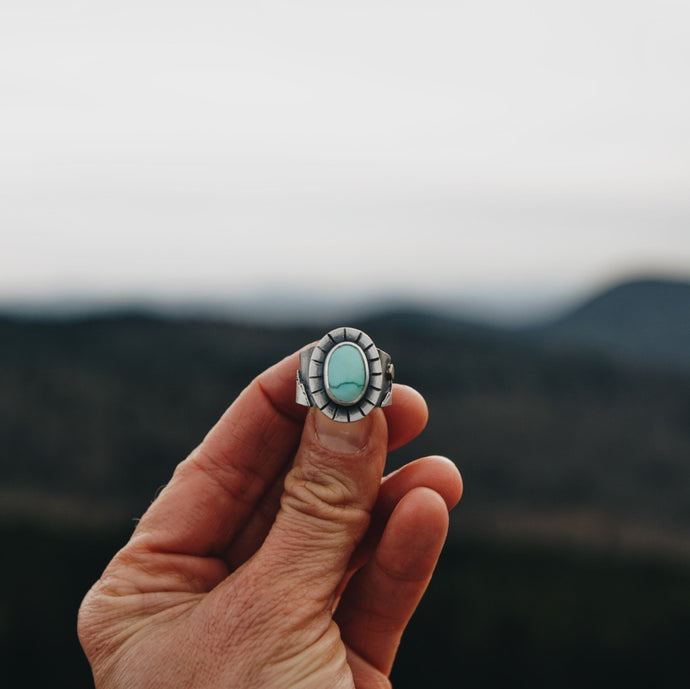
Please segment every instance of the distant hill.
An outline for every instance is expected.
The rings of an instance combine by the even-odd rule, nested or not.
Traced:
[[[659,368],[690,370],[690,282],[650,279],[640,279],[616,285],[588,299],[577,307],[554,320],[522,331],[533,341],[554,349],[571,351],[582,350],[599,353],[634,364],[647,365]]]
[[[604,357],[591,345],[545,348],[548,329],[527,336],[417,312],[400,312],[351,319],[394,357],[397,379],[420,390],[430,406],[430,424],[421,438],[391,456],[390,468],[431,451],[456,459],[466,480],[462,523],[467,527],[542,533],[548,525],[556,534],[575,533],[600,539],[624,531],[640,537],[640,523],[652,530],[643,538],[659,541],[654,534],[666,529],[690,547],[690,376]],[[181,459],[190,451],[241,389],[262,369],[340,323],[298,328],[251,326],[220,320],[167,318],[121,313],[106,316],[56,320],[0,318],[0,463],[0,519],[30,514],[42,522],[121,521],[141,513]]]

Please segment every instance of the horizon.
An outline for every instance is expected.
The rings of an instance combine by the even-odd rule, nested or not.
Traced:
[[[544,294],[519,294],[497,291],[480,294],[460,294],[453,298],[423,298],[413,295],[381,295],[375,300],[338,298],[334,295],[320,297],[304,292],[283,292],[278,294],[266,290],[239,297],[212,295],[195,297],[168,295],[124,298],[118,297],[85,298],[81,295],[56,296],[51,299],[0,301],[0,316],[54,320],[137,314],[168,318],[217,318],[263,325],[313,325],[332,318],[369,317],[379,314],[411,311],[430,314],[491,327],[508,328],[537,325],[557,319],[577,309],[591,300],[619,287],[638,283],[690,285],[690,274],[639,273],[599,282],[579,291]]]

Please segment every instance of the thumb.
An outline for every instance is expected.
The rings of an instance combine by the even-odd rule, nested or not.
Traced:
[[[270,532],[257,555],[256,565],[280,572],[280,578],[290,591],[307,590],[310,600],[328,605],[344,575],[353,551],[367,530],[372,509],[377,497],[387,452],[387,425],[383,413],[378,409],[359,421],[351,423],[336,423],[315,408],[307,416],[300,444],[292,468],[286,476],[280,509]]]

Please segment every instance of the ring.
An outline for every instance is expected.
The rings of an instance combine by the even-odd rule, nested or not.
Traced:
[[[296,375],[296,402],[304,406],[315,406],[336,422],[352,422],[362,419],[376,407],[389,406],[392,402],[392,393],[394,370],[390,355],[376,347],[370,337],[362,331],[351,327],[341,327],[329,331],[316,345],[300,352],[300,366]]]

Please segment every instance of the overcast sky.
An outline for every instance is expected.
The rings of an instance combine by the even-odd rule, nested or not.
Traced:
[[[120,0],[116,2],[24,0],[0,11],[0,304],[19,299],[90,298],[242,298],[280,288],[281,293],[457,299],[488,297],[504,304],[568,294],[628,274],[653,271],[690,277],[690,4],[680,0],[481,1],[469,2],[355,0],[339,3],[270,0],[246,2]]]

